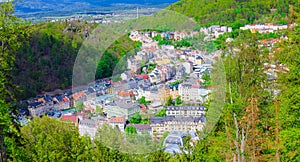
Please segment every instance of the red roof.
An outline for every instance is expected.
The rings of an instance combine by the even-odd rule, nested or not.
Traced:
[[[72,115],[63,115],[61,118],[61,120],[66,120],[71,121],[75,123],[77,123],[77,117]]]
[[[146,80],[150,78],[149,77],[147,74],[142,74],[135,76],[140,79],[142,79],[142,78]]]
[[[125,116],[121,117],[113,117],[109,118],[109,122],[112,123],[124,123],[125,121]]]
[[[63,99],[64,102],[69,102],[69,98],[65,96]]]

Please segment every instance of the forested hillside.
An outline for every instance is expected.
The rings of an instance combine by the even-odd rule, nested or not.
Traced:
[[[299,2],[296,0],[250,0],[201,0],[182,0],[175,3],[168,7],[171,10],[173,10],[190,17],[192,17],[203,26],[215,25],[216,24],[232,26],[235,29],[245,24],[265,22],[281,23],[283,24],[287,23],[286,18],[288,15],[289,10],[288,9],[289,5],[296,4]]]
[[[45,91],[51,91],[59,88],[64,89],[71,87],[72,72],[75,60],[78,52],[87,35],[98,25],[94,24],[89,24],[82,22],[74,22],[70,23],[64,22],[59,23],[44,23],[30,26],[29,28],[31,33],[28,40],[22,43],[21,48],[17,51],[16,64],[13,75],[15,83],[20,86],[21,92],[19,98],[25,98],[32,97]],[[96,78],[110,77],[112,74],[112,70],[118,61],[118,59],[129,51],[135,48],[137,45],[129,39],[127,35],[116,41],[106,52],[99,66],[99,70],[96,74]],[[85,33],[87,29],[88,33]]]
[[[33,26],[28,42],[23,38],[27,38],[26,31],[20,20],[13,16],[4,20],[0,15],[0,33],[2,51],[0,53],[1,62],[0,67],[0,127],[1,161],[6,161],[7,157],[10,161],[172,161],[176,162],[185,161],[236,161],[240,162],[249,161],[271,161],[296,162],[300,161],[300,82],[299,78],[300,60],[300,10],[299,1],[259,1],[255,0],[249,1],[237,1],[183,0],[170,7],[182,13],[193,17],[203,25],[218,24],[223,24],[231,25],[243,23],[250,23],[263,20],[267,22],[275,23],[286,21],[290,24],[294,23],[299,24],[281,32],[288,37],[281,40],[270,49],[260,44],[261,37],[248,31],[240,31],[236,37],[230,42],[221,42],[223,54],[220,60],[224,65],[226,73],[226,102],[220,119],[212,131],[200,140],[193,146],[189,145],[189,140],[184,141],[184,149],[189,151],[180,154],[172,155],[161,151],[145,154],[134,155],[122,153],[117,149],[109,149],[98,140],[99,132],[93,142],[84,136],[80,137],[78,131],[73,124],[46,117],[33,119],[29,124],[18,129],[14,119],[10,114],[12,110],[11,105],[14,94],[10,73],[12,64],[16,56],[15,79],[21,76],[19,83],[24,89],[32,94],[44,88],[48,90],[62,86],[67,87],[70,83],[68,70],[60,70],[66,67],[71,68],[77,51],[85,36],[74,28],[67,32],[70,27],[66,24],[44,24]],[[130,46],[120,46],[117,40],[106,53],[110,62],[116,62],[123,50],[138,46],[129,41]],[[286,66],[288,70],[278,70],[276,80],[269,80],[265,72],[265,62]],[[0,11],[1,15],[10,15],[14,9],[9,5],[5,4]],[[111,68],[111,65],[101,61],[99,67]],[[273,20],[271,12],[275,12],[279,17]],[[13,55],[19,47],[18,56]],[[58,87],[46,87],[52,84]],[[64,77],[68,79],[59,80]],[[276,96],[275,91],[279,92]]]

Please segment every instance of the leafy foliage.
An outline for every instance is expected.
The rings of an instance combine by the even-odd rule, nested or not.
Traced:
[[[154,115],[157,117],[165,117],[166,115],[166,110],[167,109],[163,108],[156,114]]]
[[[129,122],[133,124],[140,124],[142,119],[140,114],[137,112],[130,118]]]
[[[15,51],[18,50],[23,42],[27,37],[30,30],[27,30],[27,24],[18,18],[14,14],[14,6],[13,2],[9,1],[10,2],[0,2],[0,65],[0,148],[1,146],[0,155],[0,161],[7,161],[6,145],[5,141],[8,140],[8,136],[15,138],[18,125],[16,124],[15,119],[17,112],[13,104],[16,98],[16,95],[19,91],[18,87],[13,83],[12,76],[11,72],[15,62],[16,56]]]
[[[136,128],[132,126],[128,126],[125,128],[125,132],[128,134],[137,134]]]
[[[139,104],[144,104],[146,107],[147,103],[145,96],[142,96],[139,100]]]
[[[282,23],[286,24],[287,22],[285,18],[289,11],[288,6],[292,4],[296,4],[299,2],[296,0],[287,0],[289,1],[280,0],[275,2],[271,0],[261,1],[257,0],[251,1],[225,0],[224,1],[206,0],[182,0],[175,3],[168,7],[170,9],[178,12],[190,17],[192,17],[203,26],[208,26],[217,24],[230,26],[236,29],[246,24],[267,22]]]
[[[169,106],[174,105],[173,99],[172,96],[168,96],[165,103],[165,106]]]
[[[23,161],[71,161],[84,160],[83,154],[84,150],[88,150],[92,148],[88,147],[90,142],[88,137],[80,137],[78,132],[74,124],[70,122],[60,121],[56,119],[52,119],[47,117],[41,118],[35,118],[31,121],[30,121],[29,125],[21,128],[20,136],[22,137],[22,146],[17,146],[14,142],[13,144],[14,148],[11,148],[11,158],[15,160],[20,159]]]

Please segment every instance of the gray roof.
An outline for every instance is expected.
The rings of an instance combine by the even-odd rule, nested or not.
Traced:
[[[158,101],[156,102],[154,102],[149,105],[154,108],[159,107],[163,106],[162,105],[162,103]]]
[[[95,120],[88,119],[84,119],[79,121],[79,125],[82,125],[87,126],[92,128],[96,127],[97,123]]]
[[[148,124],[129,124],[126,126],[131,126],[135,128],[136,128],[137,131],[150,131],[151,129],[150,125]]]
[[[36,108],[43,104],[43,102],[31,102],[33,103],[29,103],[29,108]]]
[[[183,82],[182,87],[187,88],[191,88],[192,86],[193,85],[188,83],[184,83]]]
[[[163,117],[152,117],[154,118],[150,118],[150,124],[164,124],[165,122],[165,118]]]
[[[115,100],[114,102],[110,102],[109,105],[114,106],[119,106],[121,108],[127,109],[131,108],[138,107],[138,103],[136,102],[127,102],[127,100],[123,100],[119,99],[120,100]]]

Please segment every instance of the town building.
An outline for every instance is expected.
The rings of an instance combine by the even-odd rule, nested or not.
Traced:
[[[156,102],[151,103],[148,107],[151,112],[154,113],[155,113],[161,110],[163,107],[162,103],[160,101],[156,101]]]
[[[73,114],[68,114],[66,115],[62,115],[61,118],[62,121],[66,121],[74,123],[74,124],[77,128],[78,125],[78,122],[79,120],[77,116]]]
[[[55,109],[53,99],[52,101],[52,97],[48,96],[44,96],[44,97],[39,98],[33,101],[28,103],[28,109],[31,115],[31,116],[35,117],[39,117],[50,112],[50,111]]]
[[[201,106],[170,106],[166,107],[166,114],[167,116],[184,117],[190,117],[188,116],[195,117],[200,117],[205,114],[205,109],[206,111],[205,107]]]
[[[192,84],[190,82],[186,82],[186,83],[179,84],[179,89],[178,87],[179,95],[180,95],[182,100],[186,102],[199,102],[204,99],[199,95],[200,93],[201,86],[199,82],[196,82]]]
[[[82,119],[84,120],[79,120],[78,131],[79,129],[79,133],[81,136],[88,135],[91,139],[95,139],[94,138],[99,127],[99,125],[97,121],[96,120],[86,119]]]
[[[119,117],[117,117],[113,116],[115,117],[111,117],[108,119],[108,123],[112,128],[116,128],[123,132],[124,132],[125,128],[126,121],[125,116]]]
[[[158,95],[159,101],[164,102],[162,103],[166,102],[167,99],[170,95],[170,90],[169,86],[168,86],[164,84],[162,86],[161,84],[158,88]]]
[[[257,33],[255,32],[262,33],[271,33],[275,31],[280,30],[286,29],[289,27],[286,25],[278,25],[270,24],[266,23],[268,24],[255,24],[245,25],[244,27],[240,27],[241,30],[249,30],[253,33]]]
[[[126,120],[130,119],[136,112],[140,112],[140,108],[138,103],[136,102],[132,102],[128,100],[122,100],[118,99],[116,100],[111,102],[106,106],[107,116],[109,118],[113,117],[113,116],[117,117],[121,117],[124,116]]]
[[[168,131],[194,131],[196,132],[202,130],[205,124],[205,118],[203,115],[200,117],[177,117],[173,116],[159,117],[155,117],[150,119],[150,127],[151,125],[152,133],[153,137],[160,138],[161,138],[164,133]]]

